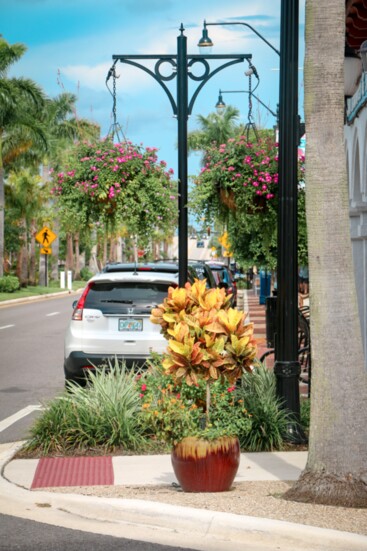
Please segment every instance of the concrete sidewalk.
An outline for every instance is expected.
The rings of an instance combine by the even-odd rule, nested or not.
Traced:
[[[71,486],[104,484],[103,471],[109,469],[109,465],[95,457],[57,458],[47,458],[48,462],[47,472],[43,474],[50,483],[41,485],[34,483],[36,473],[42,461],[38,459],[15,459],[6,464],[3,471],[3,476],[12,483],[27,489],[45,487]],[[256,453],[242,453],[239,469],[234,482],[257,481],[296,480],[306,464],[307,452],[288,452]],[[141,456],[110,456],[113,475],[111,483],[115,485],[132,485],[145,486],[177,483],[172,467],[170,455],[145,455]],[[68,468],[74,468],[74,483],[70,483]],[[64,475],[60,472],[68,458],[70,467],[66,467]],[[83,468],[90,473],[81,472]],[[59,473],[51,472],[58,469]]]
[[[17,460],[12,457],[21,444],[0,445],[0,513],[8,514],[41,522],[85,531],[203,551],[267,551],[271,550],[298,551],[367,551],[367,537],[355,534],[282,521],[174,505],[159,502],[136,499],[108,498],[67,493],[30,490],[39,463],[37,459]],[[276,452],[268,453],[241,454],[241,463],[235,482],[261,480],[295,480],[306,463],[307,452]],[[166,485],[175,482],[169,455],[155,456],[125,456],[112,458],[114,485]]]

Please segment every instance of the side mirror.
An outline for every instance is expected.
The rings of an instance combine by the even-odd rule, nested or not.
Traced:
[[[74,309],[75,309],[77,305],[78,301],[76,299],[74,302],[73,300],[72,307]]]

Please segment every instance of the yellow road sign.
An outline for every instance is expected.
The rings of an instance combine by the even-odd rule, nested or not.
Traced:
[[[45,226],[37,233],[35,237],[38,242],[46,248],[48,248],[51,243],[56,239],[57,235],[52,232],[49,228]],[[48,253],[43,253],[46,254]]]
[[[42,254],[46,254],[47,255],[52,253],[52,248],[50,247],[43,247],[40,249],[40,253]]]

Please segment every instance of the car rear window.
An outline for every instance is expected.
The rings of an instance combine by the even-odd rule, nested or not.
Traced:
[[[168,291],[169,283],[148,282],[105,282],[101,283],[95,283],[91,286],[86,298],[85,304],[85,308],[99,309],[105,312],[111,312],[133,306],[140,306],[148,309],[155,305],[160,304],[167,295]]]

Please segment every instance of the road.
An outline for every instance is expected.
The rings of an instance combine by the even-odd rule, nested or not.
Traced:
[[[177,551],[183,548],[156,544],[155,543],[97,534],[39,523],[33,521],[0,514],[1,535],[0,546],[0,551],[50,551],[51,548],[54,551],[98,551]]]
[[[0,306],[0,443],[22,440],[26,437],[28,428],[38,412],[31,407],[39,406],[62,391],[64,385],[63,362],[63,336],[72,312],[72,304],[77,295],[64,295],[57,298],[50,298],[14,305]],[[16,420],[21,414],[25,414],[20,420]]]

